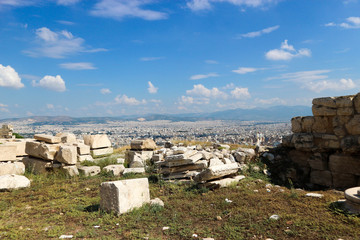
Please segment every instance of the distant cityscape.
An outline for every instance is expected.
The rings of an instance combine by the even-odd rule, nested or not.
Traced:
[[[83,134],[97,134],[104,133],[108,135],[114,147],[119,147],[129,145],[132,140],[142,138],[152,138],[159,145],[163,145],[166,141],[177,140],[191,140],[220,143],[250,145],[254,145],[259,137],[262,140],[261,145],[272,146],[279,144],[282,140],[282,136],[291,134],[291,127],[290,122],[268,122],[246,121],[215,120],[207,121],[177,121],[173,122],[168,120],[144,121],[106,121],[106,123],[83,123],[71,125],[51,124],[34,124],[34,121],[30,119],[22,119],[20,120],[8,121],[5,123],[13,125],[14,132],[18,133],[26,138],[32,138],[34,134],[42,133],[55,135],[60,132],[71,132],[81,139]]]

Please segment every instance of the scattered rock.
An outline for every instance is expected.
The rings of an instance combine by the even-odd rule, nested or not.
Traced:
[[[321,198],[325,195],[322,194],[314,193],[308,193],[304,196],[308,197]]]

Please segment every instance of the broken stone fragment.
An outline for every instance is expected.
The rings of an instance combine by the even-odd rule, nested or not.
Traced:
[[[56,156],[56,160],[59,162],[67,164],[76,164],[77,162],[77,150],[75,146],[61,146]]]
[[[195,181],[198,182],[206,181],[223,177],[229,175],[234,174],[238,172],[239,167],[238,163],[234,163],[230,164],[227,164],[215,166],[210,167],[201,172],[201,173],[194,178]]]
[[[30,156],[50,161],[54,160],[55,156],[60,148],[60,144],[50,144],[42,142],[34,141],[28,141],[30,142],[26,142],[26,147],[25,152]]]
[[[16,146],[12,145],[1,144],[0,147],[0,162],[3,161],[14,161],[16,160],[16,156],[17,148]]]
[[[99,174],[101,170],[99,166],[82,166],[78,167],[78,169],[79,173],[83,174],[85,176],[94,176]]]
[[[131,143],[131,149],[134,150],[155,150],[156,148],[156,143],[151,139],[140,139],[138,140],[133,140]]]
[[[57,143],[61,143],[61,138],[59,137],[54,136],[45,134],[35,134],[34,137],[34,139],[48,143],[52,144]]]
[[[125,168],[123,172],[123,174],[131,174],[129,173],[137,174],[141,174],[145,173],[145,168]]]
[[[21,162],[8,162],[4,163],[0,162],[0,175],[9,175],[7,174],[23,175],[25,172],[25,165]]]
[[[94,157],[98,157],[111,155],[113,153],[113,149],[112,147],[108,147],[108,148],[95,149],[91,150],[91,155]]]
[[[57,132],[56,137],[59,137],[60,138],[62,143],[76,143],[77,141],[76,136],[74,134],[70,133],[58,133]]]
[[[200,160],[193,164],[187,165],[178,166],[174,167],[165,167],[161,168],[160,173],[163,174],[168,174],[172,173],[183,172],[189,170],[201,170],[207,168],[208,164],[206,160]]]
[[[100,135],[100,134],[98,135],[85,135],[83,136],[84,142],[85,144],[90,146],[91,149],[106,148],[111,147],[111,143],[107,135],[105,134]]]
[[[4,175],[0,176],[0,191],[15,189],[22,188],[30,187],[30,180],[24,176],[21,176],[13,174],[7,174],[9,175]]]
[[[125,169],[124,165],[120,164],[115,164],[117,165],[109,165],[103,168],[104,173],[105,172],[109,172],[113,174],[115,176],[119,176],[123,173]]]

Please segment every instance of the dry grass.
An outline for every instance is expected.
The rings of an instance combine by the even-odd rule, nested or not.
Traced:
[[[265,187],[266,181],[261,182],[250,176],[235,186],[214,191],[208,191],[189,186],[183,186],[157,181],[155,176],[150,177],[156,181],[150,183],[151,198],[160,197],[165,203],[165,208],[151,207],[147,205],[130,213],[118,216],[101,212],[99,208],[99,184],[104,181],[121,179],[104,175],[89,178],[81,177],[69,179],[62,176],[43,176],[27,175],[32,181],[32,187],[25,189],[0,193],[0,239],[58,239],[61,234],[70,234],[79,239],[143,239],[147,237],[151,239],[193,239],[192,234],[197,234],[199,238],[210,237],[217,239],[264,239],[268,238],[279,239],[360,239],[360,219],[330,208],[332,202],[337,200],[343,196],[331,190],[322,192],[325,198],[319,199],[305,197],[305,192],[298,190],[275,187],[271,187],[271,192],[267,192]],[[279,215],[280,219],[276,221],[268,220],[273,213]],[[162,231],[163,226],[169,226],[170,230]],[[227,204],[225,197],[233,201]],[[216,216],[220,216],[222,220],[218,220]]]

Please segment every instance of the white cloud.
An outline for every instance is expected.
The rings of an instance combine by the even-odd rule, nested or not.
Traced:
[[[217,88],[213,87],[215,88],[209,89],[207,88],[201,84],[198,84],[193,86],[193,89],[185,91],[188,95],[199,96],[210,98],[221,98],[225,99],[227,98],[227,94],[226,93],[221,91]]]
[[[50,90],[59,92],[63,92],[66,91],[66,88],[64,80],[62,79],[60,75],[55,76],[57,77],[47,75],[39,81],[32,81],[32,85],[35,87],[41,87]]]
[[[111,92],[111,90],[107,88],[103,88],[100,90],[101,94],[105,94],[103,95],[107,94],[110,94]]]
[[[277,0],[189,0],[187,3],[187,7],[194,11],[208,10],[212,8],[212,4],[210,3],[220,3],[224,2],[232,4],[237,6],[254,7],[262,7],[268,4],[275,3],[279,1]]]
[[[233,70],[231,71],[239,74],[245,74],[253,72],[260,70],[264,70],[264,68],[258,68],[242,67],[237,68],[239,69]]]
[[[232,83],[230,83],[221,88],[224,89],[234,89],[235,87],[236,86]]]
[[[204,79],[212,77],[216,77],[220,76],[216,73],[210,73],[208,74],[202,74],[194,75],[190,77],[190,80],[195,80]]]
[[[57,0],[57,4],[60,5],[68,6],[76,4],[82,0]]]
[[[153,2],[152,0],[133,0],[129,1],[119,0],[100,0],[93,8],[90,13],[95,16],[115,19],[120,20],[126,17],[133,17],[140,18],[146,20],[158,20],[165,19],[168,17],[168,13],[157,11],[152,10],[144,9],[142,7]]]
[[[194,102],[194,98],[189,96],[181,96],[180,103],[185,104],[193,104]]]
[[[280,49],[275,49],[268,51],[265,55],[268,60],[290,60],[297,57],[304,57],[302,56],[310,57],[311,55],[311,51],[308,49],[304,48],[297,51],[292,45],[288,45],[288,40],[284,40],[286,41],[282,42]]]
[[[0,3],[0,9],[2,5],[3,6],[14,7],[19,7],[32,5],[36,2],[35,1],[27,0],[1,0]]]
[[[312,71],[306,71],[290,73],[283,74],[276,77],[268,78],[268,80],[279,79],[290,82],[293,82],[297,84],[302,88],[315,92],[320,92],[326,90],[341,91],[353,89],[357,87],[352,79],[343,79],[337,80],[333,79],[329,79],[328,75],[324,75],[332,70],[314,70]]]
[[[89,70],[96,69],[96,68],[92,63],[88,62],[78,62],[76,63],[64,63],[60,64],[60,67],[65,69],[74,70]]]
[[[118,104],[130,105],[134,106],[135,105],[146,104],[146,100],[144,100],[140,101],[133,97],[128,97],[128,96],[124,94],[125,95],[119,95],[115,97],[115,103]]]
[[[360,17],[349,17],[345,19],[347,20],[346,21],[338,24],[333,22],[330,22],[324,25],[327,27],[333,27],[338,26],[347,29],[355,29],[360,28]]]
[[[8,107],[8,105],[0,103],[0,107],[4,108]]]
[[[286,101],[277,97],[273,98],[267,99],[261,99],[257,98],[255,99],[255,103],[266,105],[277,104],[285,105],[286,103]]]
[[[57,22],[64,25],[74,25],[75,23],[70,21],[62,20],[58,20]]]
[[[143,57],[139,59],[141,60],[139,61],[154,61],[164,59],[164,57]]]
[[[54,109],[54,105],[52,104],[46,104],[47,109]]]
[[[148,92],[152,94],[153,94],[157,93],[158,89],[158,88],[153,85],[149,80],[148,82],[148,87],[149,85],[148,90]]]
[[[214,60],[205,60],[205,63],[210,64],[218,64],[218,62]]]
[[[24,85],[21,81],[21,79],[16,71],[10,66],[6,66],[6,67],[0,64],[0,87],[6,87],[18,89],[24,87]]]
[[[270,27],[260,30],[261,31],[256,31],[243,34],[241,34],[237,37],[240,38],[251,38],[258,37],[262,35],[270,33],[276,30],[281,26],[277,25],[275,26]]]
[[[59,58],[63,58],[67,56],[83,52],[93,52],[106,51],[106,49],[98,48],[100,49],[89,49],[84,46],[85,40],[79,37],[74,37],[72,33],[65,30],[58,32],[54,32],[49,29],[45,27],[43,27],[36,30],[36,41],[37,47],[33,49],[24,51],[24,53],[32,57],[40,57]]]
[[[236,87],[235,89],[231,91],[231,96],[236,99],[246,99],[251,98],[251,96],[248,90],[248,88],[242,88]]]

